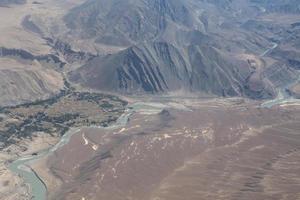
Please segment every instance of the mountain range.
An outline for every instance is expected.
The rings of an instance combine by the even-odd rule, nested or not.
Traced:
[[[293,0],[282,1],[256,0],[140,0],[93,0],[79,1],[58,15],[46,16],[39,13],[24,16],[22,24],[24,29],[45,40],[50,51],[42,55],[37,55],[37,60],[42,63],[49,62],[52,69],[65,73],[67,79],[82,87],[108,92],[127,94],[197,94],[213,96],[240,96],[255,99],[262,99],[275,98],[278,92],[278,88],[283,88],[298,79],[300,66],[299,51],[300,46],[298,38],[300,34],[299,3]],[[37,6],[44,6],[38,2],[33,2]],[[15,49],[4,48],[12,51]],[[67,3],[61,5],[67,7]]]
[[[271,55],[262,55],[266,51],[273,56],[278,51],[283,51],[280,47],[272,48],[275,42],[279,44],[282,37],[288,36],[292,25],[284,23],[278,25],[279,21],[266,21],[265,17],[286,13],[297,13],[293,1],[253,1],[242,0],[224,1],[176,0],[172,1],[164,0],[147,1],[139,0],[124,1],[118,0],[109,1],[101,0],[90,0],[72,9],[63,19],[71,35],[81,40],[93,41],[96,48],[105,46],[114,51],[108,53],[98,48],[96,57],[88,62],[78,69],[70,73],[70,79],[85,86],[106,91],[112,91],[124,93],[163,93],[180,91],[202,93],[220,96],[246,96],[252,98],[273,98],[276,94],[274,83],[265,72],[273,62],[281,62],[281,65],[287,64],[298,65],[298,61],[278,58],[268,63],[263,58]],[[284,68],[290,79],[296,78],[290,75],[294,69]],[[279,55],[290,57],[291,51]]]

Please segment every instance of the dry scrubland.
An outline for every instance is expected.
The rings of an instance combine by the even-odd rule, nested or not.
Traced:
[[[296,0],[276,1],[233,0],[228,1],[172,0],[109,0],[12,0],[0,0],[0,200],[31,200],[31,191],[22,178],[7,169],[11,161],[27,155],[35,155],[57,144],[63,134],[72,127],[78,128],[79,132],[72,136],[69,143],[30,165],[47,186],[48,199],[81,200],[107,199],[112,200],[203,200],[298,200],[300,183],[300,122],[299,93],[300,45],[299,41],[300,25],[300,9],[295,5]],[[127,103],[116,96],[100,94],[98,90],[123,94],[129,103],[148,102],[146,108],[132,114],[127,124],[116,129],[103,129],[95,126],[111,126],[124,111]],[[262,100],[275,98],[272,108],[261,107]],[[188,95],[198,96],[203,98],[187,98]]]
[[[210,101],[186,100],[184,105],[178,102],[166,103],[167,107],[159,112],[148,111],[135,113],[125,127],[113,130],[106,130],[95,128],[84,128],[71,138],[70,142],[52,155],[36,164],[36,169],[49,187],[49,199],[107,199],[116,200],[127,199],[146,200],[201,199],[205,200],[226,199],[239,199],[250,200],[254,198],[264,200],[299,199],[299,156],[300,128],[299,124],[300,114],[299,106],[288,106],[283,108],[279,106],[269,109],[258,108],[256,104],[243,102],[239,100],[228,101],[222,100]],[[178,109],[178,105],[185,110]],[[79,155],[82,159],[78,160]]]

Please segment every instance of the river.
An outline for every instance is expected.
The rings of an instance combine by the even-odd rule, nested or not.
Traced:
[[[76,133],[80,132],[80,128],[71,128],[60,140],[54,147],[38,152],[38,155],[34,156],[25,156],[13,162],[8,166],[11,171],[18,175],[22,177],[25,182],[29,187],[32,196],[32,200],[47,200],[47,190],[46,186],[39,176],[34,172],[30,166],[32,163],[37,161],[40,159],[50,155],[58,149],[62,147],[69,142],[71,137]],[[165,104],[157,103],[151,103],[139,102],[127,106],[125,113],[121,115],[115,123],[109,127],[102,127],[98,126],[97,128],[102,129],[114,129],[119,128],[126,125],[131,115],[135,112],[141,112],[145,114],[151,114],[159,112],[164,108],[167,107]],[[300,101],[291,97],[285,90],[294,84],[298,81],[290,83],[283,87],[278,90],[278,96],[274,99],[265,102],[260,106],[269,108],[275,105],[291,102]],[[274,49],[279,45],[274,42],[272,47],[261,54],[260,56],[263,57],[270,53]]]
[[[34,171],[30,166],[33,163],[40,159],[50,155],[58,149],[62,147],[70,141],[70,138],[81,130],[80,128],[71,128],[60,140],[54,147],[38,152],[38,155],[31,155],[25,156],[11,163],[8,167],[13,173],[17,174],[22,177],[24,181],[28,186],[32,196],[32,200],[47,200],[47,187],[38,175]],[[140,112],[146,114],[151,114],[160,112],[166,105],[158,103],[149,103],[142,102],[138,103],[135,103],[127,106],[125,113],[121,115],[115,123],[108,127],[97,126],[97,128],[102,129],[114,129],[122,127],[126,125],[131,115],[135,112]]]

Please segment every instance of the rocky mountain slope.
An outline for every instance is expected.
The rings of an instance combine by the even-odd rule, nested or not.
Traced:
[[[231,58],[214,48],[209,46],[199,46],[193,45],[189,46],[182,51],[174,46],[164,42],[157,42],[155,43],[147,43],[142,45],[129,48],[117,54],[100,57],[92,60],[71,75],[73,81],[83,80],[85,85],[94,88],[98,88],[102,90],[117,90],[120,92],[141,92],[160,93],[168,91],[176,91],[180,90],[184,91],[197,92],[201,91],[212,94],[230,96],[242,95],[245,91],[247,82],[247,77],[251,76],[252,70],[250,64],[241,60]],[[184,53],[189,56],[183,57]]]
[[[276,51],[280,51],[278,45],[274,46],[274,41],[280,42],[281,38],[287,35],[291,25],[268,20],[263,18],[271,13],[286,13],[278,11],[285,5],[294,5],[294,2],[290,1],[284,4],[279,2],[271,3],[266,1],[240,0],[229,1],[179,0],[174,1],[160,0],[150,2],[141,0],[119,1],[90,0],[85,3],[71,10],[63,19],[73,36],[83,40],[92,40],[97,45],[103,45],[122,49],[108,54],[99,50],[101,55],[91,60],[77,70],[70,73],[71,80],[85,86],[106,91],[112,91],[126,93],[156,93],[180,91],[206,93],[221,96],[246,96],[252,98],[271,98],[275,96],[279,73],[274,69],[274,73],[270,67],[275,62],[281,62],[288,67],[282,69],[281,74],[287,74],[292,81],[297,78],[289,75],[295,73],[295,67],[291,66],[291,62],[295,65],[294,59],[286,59],[274,56]],[[262,57],[270,57],[267,61]],[[285,83],[284,79],[279,85]]]
[[[43,199],[48,191],[50,199],[151,199],[207,199],[297,199],[299,192],[298,162],[299,154],[299,101],[295,98],[300,98],[300,23],[299,2],[294,0],[101,0],[0,0],[0,200]],[[102,91],[117,94],[125,94],[127,103],[115,96],[98,94]],[[190,92],[194,95],[216,98],[190,98]],[[266,101],[251,101],[246,98],[257,99],[274,98]],[[40,181],[45,192],[35,185]],[[117,120],[116,124],[104,129],[98,126],[109,126]],[[74,133],[72,126],[81,129]],[[217,98],[235,96],[244,98]],[[23,177],[31,174],[30,181]],[[166,94],[171,98],[160,97]],[[16,163],[11,161],[20,158]]]
[[[154,39],[162,36],[164,31],[174,26],[174,29],[195,27],[195,29],[201,29],[201,22],[194,17],[191,8],[187,1],[177,0],[170,1],[162,0],[155,0],[151,1],[141,0],[132,0],[128,1],[116,0],[109,1],[97,0],[90,0],[80,6],[73,9],[64,18],[67,26],[84,38],[90,38],[95,37],[96,42],[108,45],[125,46],[136,43]]]
[[[62,76],[57,72],[51,69],[44,69],[41,64],[37,61],[25,62],[18,61],[11,58],[5,58],[1,57],[0,60],[0,89],[0,105],[2,106],[13,105],[30,101],[46,98],[57,93],[62,89],[64,85]]]
[[[300,17],[297,13],[298,3],[292,0],[284,1],[230,0],[226,1],[214,0],[156,0],[152,1],[140,0],[131,0],[127,1],[117,0],[89,0],[75,2],[67,9],[68,1],[55,1],[55,6],[64,6],[63,11],[57,11],[57,15],[46,16],[39,12],[23,16],[22,26],[25,30],[41,37],[50,49],[44,56],[33,57],[44,64],[66,72],[71,81],[82,86],[99,90],[127,94],[137,93],[142,94],[148,93],[152,94],[180,92],[190,93],[202,93],[219,96],[243,96],[256,99],[272,98],[276,96],[277,87],[282,87],[289,82],[297,80],[299,65],[297,57],[299,53],[298,32]]]

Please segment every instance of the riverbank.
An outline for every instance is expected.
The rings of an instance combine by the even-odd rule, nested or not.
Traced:
[[[253,187],[259,200],[268,199],[276,199],[273,194],[280,195],[289,194],[289,200],[300,194],[294,188],[298,185],[297,179],[287,184],[291,187],[286,187],[284,180],[292,174],[297,178],[297,172],[293,167],[299,151],[299,107],[277,107],[269,109],[261,108],[254,102],[246,102],[236,99],[212,99],[207,101],[183,100],[175,102],[151,103],[151,107],[144,103],[135,105],[133,110],[139,108],[139,111],[132,114],[129,120],[121,120],[128,123],[115,129],[94,127],[85,127],[71,137],[68,143],[62,146],[47,158],[46,170],[41,168],[46,165],[39,165],[40,169],[49,172],[58,179],[62,180],[61,185],[53,193],[50,199],[108,199],[113,200],[129,198],[136,200],[173,199],[175,195],[179,199],[199,199],[199,195],[209,197],[203,199],[220,199],[226,195],[230,199],[234,199],[237,193],[250,200],[251,196],[252,182],[259,183]],[[281,171],[282,167],[288,170],[290,174]],[[186,189],[190,193],[185,193]]]
[[[3,185],[0,190],[0,200],[15,199],[31,199],[38,200],[45,199],[47,192],[46,183],[37,175],[38,171],[31,169],[33,163],[47,154],[50,149],[53,152],[66,142],[67,144],[69,135],[76,128],[86,126],[108,126],[114,123],[124,112],[127,102],[115,96],[97,93],[83,92],[78,92],[68,89],[59,95],[46,100],[38,101],[10,107],[4,107],[0,109],[1,118],[0,123],[0,132],[4,134],[0,139],[0,148],[1,152],[0,163],[1,172],[0,173],[0,186]],[[10,178],[15,176],[15,179]]]
[[[27,185],[28,191],[31,191],[32,199],[37,200],[47,199],[51,194],[55,194],[55,190],[61,185],[61,181],[50,172],[49,169],[45,171],[47,168],[47,158],[65,145],[69,143],[71,137],[81,131],[82,128],[71,129],[53,145],[49,148],[45,148],[38,152],[37,155],[30,156],[26,155],[13,162],[9,165],[9,169],[15,173],[21,175],[24,179]],[[121,115],[115,123],[108,127],[94,126],[94,128],[106,130],[112,129],[111,130],[119,128],[126,125],[129,120],[129,118],[133,113],[138,112],[145,114],[154,114],[159,112],[168,105],[157,103],[135,103],[128,106],[125,113]]]
[[[33,192],[34,196],[33,200],[41,200],[46,199],[46,195],[51,199],[65,183],[65,180],[52,171],[49,167],[49,156],[55,154],[59,155],[61,154],[60,150],[66,148],[64,147],[76,138],[81,138],[78,143],[71,145],[77,148],[74,151],[81,146],[85,146],[90,147],[91,155],[98,151],[98,148],[101,148],[99,144],[85,134],[84,130],[94,129],[100,132],[110,131],[118,129],[117,133],[122,133],[128,130],[120,127],[126,127],[130,118],[134,113],[138,113],[143,116],[147,116],[144,123],[148,123],[148,120],[150,120],[161,111],[165,109],[185,110],[187,112],[192,112],[191,107],[209,108],[213,110],[218,109],[230,108],[235,105],[239,107],[243,110],[250,106],[251,107],[256,105],[258,103],[252,102],[246,102],[241,99],[236,99],[208,99],[204,100],[190,99],[164,100],[161,102],[136,102],[128,105],[126,111],[118,118],[117,122],[108,127],[95,126],[85,127],[77,127],[79,128],[69,130],[62,138],[57,138],[48,146],[41,146],[39,151],[33,142],[30,146],[35,146],[35,148],[28,148],[32,150],[18,156],[25,156],[17,161],[16,165],[11,168],[15,173],[24,174],[24,173],[28,175],[28,170],[32,169],[29,178],[25,179],[27,186],[22,182],[23,189],[27,189],[26,191],[27,199],[30,192]],[[35,143],[45,144],[45,142],[49,144],[49,141],[40,141]],[[37,153],[37,155],[27,157],[33,153]],[[274,105],[281,104],[281,102],[274,102]],[[70,156],[78,157],[71,152]],[[23,168],[29,164],[30,168]],[[141,127],[139,123],[136,127]],[[168,134],[163,137],[168,138]],[[27,190],[29,185],[31,189]],[[70,173],[66,171],[65,174]],[[62,160],[60,161],[64,162],[66,161]],[[212,136],[207,137],[211,138]]]
[[[21,176],[15,174],[9,167],[12,161],[17,159],[21,157],[26,157],[41,151],[55,145],[58,142],[59,138],[58,136],[52,136],[43,134],[33,136],[32,140],[24,139],[16,145],[12,145],[6,149],[2,150],[0,154],[0,186],[1,184],[0,191],[1,195],[0,196],[0,200],[26,200],[30,199],[31,195],[30,189],[29,189],[28,185]]]

